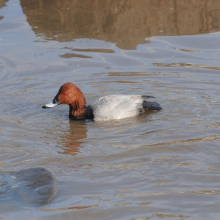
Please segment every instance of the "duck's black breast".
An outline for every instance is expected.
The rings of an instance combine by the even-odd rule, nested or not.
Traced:
[[[86,119],[94,119],[94,116],[92,108],[89,104],[87,107],[86,105]]]

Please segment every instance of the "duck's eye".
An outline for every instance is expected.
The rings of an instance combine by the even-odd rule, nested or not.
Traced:
[[[69,94],[67,93],[69,92],[65,92],[65,95]]]

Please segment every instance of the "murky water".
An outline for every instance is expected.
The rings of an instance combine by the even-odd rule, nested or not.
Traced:
[[[164,219],[220,219],[220,140],[220,118],[219,114],[220,100],[220,62],[220,1],[142,0],[111,1],[95,0],[30,0],[0,0],[0,92],[1,96],[0,121],[0,168],[3,173],[40,166],[50,170],[59,181],[58,194],[52,202],[45,206],[34,207],[6,200],[0,204],[0,218],[5,219],[125,219],[131,220]],[[68,106],[59,106],[45,111],[40,107],[53,98],[62,84],[68,81],[74,83],[82,90],[88,103],[100,96],[111,94],[142,94],[153,95],[163,108],[160,112],[146,114],[136,117],[106,122],[80,121],[71,121],[68,117]]]

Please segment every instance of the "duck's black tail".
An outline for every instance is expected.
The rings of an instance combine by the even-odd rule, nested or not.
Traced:
[[[149,102],[145,101],[142,103],[143,107],[144,108],[148,110],[157,110],[158,111],[162,109],[162,107],[158,104],[160,103],[154,102]]]

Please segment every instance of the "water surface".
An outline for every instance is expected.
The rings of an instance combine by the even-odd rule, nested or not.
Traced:
[[[219,112],[220,100],[219,79],[220,67],[219,63],[220,53],[220,3],[216,1],[140,0],[112,1],[46,0],[2,0],[0,4],[0,71],[1,75],[0,88],[1,97],[0,136],[0,168],[2,172],[16,171],[33,167],[44,167],[52,172],[59,181],[59,191],[57,197],[47,206],[34,207],[11,201],[1,201],[0,210],[0,219],[115,219],[143,220],[152,219],[219,219],[220,183],[219,140],[220,117]],[[153,95],[163,108],[160,112],[149,113],[136,117],[107,122],[73,121],[68,119],[68,106],[59,106],[45,111],[40,107],[52,100],[61,85],[68,81],[74,83],[82,90],[88,103],[101,96],[112,94],[142,94]]]

